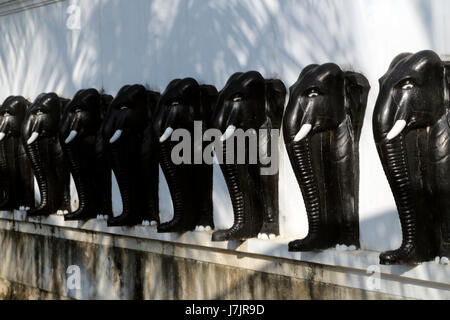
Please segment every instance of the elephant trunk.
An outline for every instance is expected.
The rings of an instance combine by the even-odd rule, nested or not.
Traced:
[[[387,252],[381,255],[381,264],[388,264],[402,262],[409,262],[404,260],[414,255],[416,243],[416,206],[414,193],[410,175],[407,156],[405,136],[402,134],[393,139],[379,143],[377,147],[387,177],[395,199],[399,215],[402,229],[403,241],[399,250]]]
[[[245,223],[245,208],[246,210],[245,201],[245,197],[242,189],[237,165],[233,164],[226,164],[221,166],[224,176],[225,180],[227,184],[231,199],[234,215],[235,216],[234,223],[235,227]],[[227,150],[226,143],[224,143],[223,154],[225,160],[227,155]]]
[[[220,230],[215,232],[212,237],[212,241],[241,240],[256,237],[261,230],[262,226],[262,214],[263,206],[257,194],[260,191],[257,186],[259,177],[259,165],[235,164],[222,164],[221,169],[228,188],[232,204],[234,216],[234,224],[229,230]],[[223,158],[227,160],[228,156],[227,143],[223,142]]]
[[[69,145],[63,144],[63,149],[69,164],[71,173],[76,187],[79,201],[79,205],[78,210],[74,212],[65,216],[65,221],[76,220],[81,220],[89,218],[86,214],[87,209],[90,203],[88,185],[89,184],[86,180],[86,172],[82,172],[80,155],[82,151],[78,143],[73,143]]]
[[[48,169],[43,163],[43,159],[40,150],[39,146],[39,142],[35,142],[26,145],[26,152],[31,164],[39,188],[41,201],[38,207],[29,211],[28,210],[28,215],[33,216],[41,216],[39,215],[47,216],[51,214],[49,207],[49,197],[48,188],[47,173]]]
[[[183,165],[175,165],[171,159],[171,150],[172,142],[166,141],[160,144],[160,163],[168,184],[172,200],[174,214],[173,218],[170,222],[164,223],[158,226],[158,232],[162,233],[171,232],[178,232],[192,230],[195,228],[195,223],[191,223],[191,221],[186,221],[192,218],[192,202],[189,196],[189,190],[188,186],[184,185],[185,175]]]
[[[129,157],[133,155],[128,155],[128,150],[123,150],[124,141],[120,141],[120,143],[113,144],[111,147],[112,161],[112,167],[117,180],[122,200],[123,208],[122,214],[120,216],[109,219],[108,226],[132,226],[136,221],[132,221],[132,215],[134,202],[133,185],[133,176],[130,170]]]
[[[294,171],[302,192],[308,219],[308,223],[309,229],[307,237],[303,240],[299,240],[289,243],[289,251],[306,251],[310,249],[317,249],[317,245],[315,245],[319,236],[319,230],[324,221],[321,221],[321,203],[319,187],[313,167],[312,158],[311,139],[305,139],[298,142],[291,142],[287,149],[291,159],[291,163],[295,166]]]
[[[0,208],[4,208],[8,205],[11,194],[10,177],[9,178],[10,172],[8,165],[7,157],[8,155],[6,146],[6,142],[1,141],[0,144],[0,172],[1,176],[0,181]]]

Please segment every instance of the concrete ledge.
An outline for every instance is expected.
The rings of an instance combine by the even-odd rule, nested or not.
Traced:
[[[345,252],[329,250],[319,253],[288,253],[287,243],[293,239],[280,239],[267,241],[254,239],[243,242],[214,243],[210,241],[211,232],[190,232],[183,234],[158,234],[155,227],[108,228],[105,221],[92,220],[86,223],[76,222],[64,222],[63,217],[53,216],[46,218],[26,218],[24,213],[17,211],[13,213],[0,212],[0,230],[11,231],[50,238],[63,239],[96,245],[119,248],[191,260],[280,276],[304,280],[310,283],[319,283],[335,286],[355,289],[379,294],[383,297],[400,297],[418,299],[450,299],[450,266],[444,266],[431,262],[416,266],[379,266],[378,261],[379,252],[367,251]],[[380,272],[372,276],[370,270]]]

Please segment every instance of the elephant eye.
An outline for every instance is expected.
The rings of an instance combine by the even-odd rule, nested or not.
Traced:
[[[234,102],[238,102],[242,101],[242,96],[238,95],[239,96],[235,96],[232,101]]]
[[[316,88],[311,88],[313,89],[309,89],[306,93],[307,97],[310,98],[314,98],[318,96],[319,96],[319,90]]]
[[[412,80],[409,79],[405,81],[402,84],[402,90],[412,90],[410,89],[414,88],[414,84]]]
[[[121,110],[124,111],[122,110],[126,110],[129,108],[125,106],[123,106],[119,109]]]
[[[170,106],[177,106],[181,104],[177,101],[173,101]]]

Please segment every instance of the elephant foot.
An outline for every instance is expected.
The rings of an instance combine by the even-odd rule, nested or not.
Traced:
[[[340,244],[336,245],[336,250],[339,251],[355,251],[359,249],[356,245],[348,245],[350,246],[343,244]]]
[[[142,222],[142,226],[146,227],[147,226],[157,226],[158,224],[158,222],[154,220],[143,220]]]
[[[27,216],[29,217],[46,216],[44,217],[50,216],[52,212],[51,211],[47,206],[40,207],[36,208],[26,211]]]
[[[417,253],[416,247],[412,244],[405,244],[407,245],[402,245],[399,249],[385,252],[380,255],[380,264],[385,265],[413,264],[418,264],[424,261],[426,259],[421,259]]]
[[[157,229],[158,233],[181,233],[189,231],[193,231],[195,229],[195,225],[187,223],[180,217],[175,217],[172,221],[164,223],[159,225]]]
[[[214,232],[212,236],[212,241],[214,242],[231,241],[240,241],[256,237],[258,233],[259,232],[250,230],[251,229],[242,224],[237,224],[239,225],[234,225],[231,229],[225,230],[221,230]]]
[[[107,226],[110,227],[120,227],[122,226],[129,227],[133,226],[137,224],[136,220],[131,217],[128,215],[123,215],[122,213],[122,215],[115,217],[109,217],[107,221]]]
[[[449,265],[450,263],[450,244],[442,244],[440,249],[440,253],[439,257],[436,258],[436,262],[439,264],[444,265]]]
[[[213,229],[214,228],[208,225],[207,226],[203,225],[197,225],[195,229],[195,231],[201,232],[206,231],[212,231]]]
[[[275,239],[279,234],[279,227],[277,222],[264,222],[260,232],[258,235],[258,239],[264,240]]]
[[[330,243],[317,234],[313,234],[315,235],[309,235],[304,239],[294,241],[289,243],[289,251],[292,252],[304,252],[324,250],[328,249],[334,245]]]
[[[156,226],[160,224],[159,213],[152,213],[152,214],[145,216],[141,218],[142,226]]]
[[[438,256],[435,258],[435,262],[436,264],[445,265],[449,265],[450,263],[450,259],[447,257],[442,257]]]
[[[204,215],[197,221],[195,231],[210,231],[215,229],[215,227],[212,215]]]
[[[108,221],[109,219],[113,217],[113,213],[104,211],[102,212],[95,217],[98,220]]]
[[[341,238],[337,243],[336,249],[340,251],[353,251],[357,250],[361,248],[360,243],[360,242],[357,236],[356,236],[350,235],[352,236],[347,236],[341,237]]]

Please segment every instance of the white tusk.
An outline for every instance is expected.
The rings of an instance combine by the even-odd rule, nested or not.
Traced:
[[[298,142],[304,139],[310,133],[312,129],[312,125],[310,124],[305,124],[301,127],[300,131],[297,134],[294,139],[294,142]]]
[[[111,143],[109,144],[112,144],[116,142],[116,141],[120,139],[121,136],[123,131],[121,130],[117,130],[111,138],[109,142]]]
[[[65,141],[65,144],[69,144],[70,143],[75,139],[78,133],[76,132],[78,131],[72,130],[69,135]]]
[[[226,131],[225,132],[220,139],[220,141],[224,142],[233,136],[237,128],[235,126],[231,125],[226,129]]]
[[[174,131],[174,129],[170,127],[168,127],[160,138],[160,143],[164,143],[165,141],[169,139]]]
[[[387,136],[387,140],[391,140],[395,138],[404,130],[407,125],[407,122],[404,120],[398,120]]]
[[[35,132],[34,131],[29,139],[28,138],[27,144],[30,145],[35,142],[38,138],[39,137],[39,133]]]
[[[0,135],[0,141],[1,141],[5,138],[6,134],[3,132],[1,132]]]

